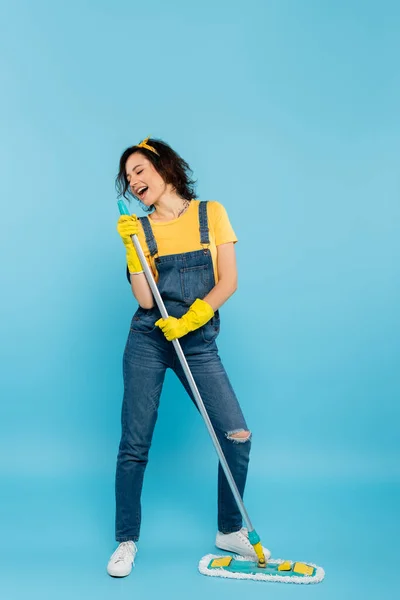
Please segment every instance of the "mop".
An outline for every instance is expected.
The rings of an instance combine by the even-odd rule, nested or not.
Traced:
[[[207,576],[242,579],[249,579],[259,581],[272,581],[286,583],[308,584],[321,582],[325,574],[322,568],[310,562],[297,562],[280,559],[269,559],[267,564],[259,535],[253,527],[211,422],[177,337],[172,341],[190,387],[214,445],[220,462],[240,512],[248,530],[248,538],[254,549],[258,560],[254,561],[239,555],[234,557],[230,555],[224,556],[209,554],[201,559],[198,566],[199,572]],[[158,288],[139,242],[137,235],[132,235],[132,241],[140,259],[147,280],[154,296],[155,300],[163,318],[169,317]],[[130,213],[123,200],[118,200],[118,207],[121,215],[129,215]]]

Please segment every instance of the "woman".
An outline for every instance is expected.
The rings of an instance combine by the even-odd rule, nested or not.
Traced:
[[[173,369],[195,404],[195,401],[171,341],[178,338],[240,493],[243,497],[248,467],[251,436],[236,397],[218,354],[216,340],[220,327],[219,308],[237,289],[237,278],[234,245],[237,241],[224,207],[217,201],[202,202],[196,199],[193,188],[194,182],[188,176],[189,166],[169,145],[160,140],[146,138],[141,143],[126,150],[121,157],[117,185],[120,196],[127,193],[140,200],[149,216],[138,218],[134,215],[124,215],[119,218],[117,229],[126,248],[127,276],[139,307],[133,316],[123,358],[124,392],[121,421],[122,431],[117,460],[115,489],[116,497],[115,537],[119,545],[109,560],[107,570],[110,575],[122,577],[130,574],[136,554],[141,522],[141,492],[166,369]],[[218,469],[218,530],[215,541],[216,547],[257,559],[220,463]],[[133,234],[137,235],[170,317],[163,319],[153,297],[131,238]],[[264,548],[267,559],[270,551]]]

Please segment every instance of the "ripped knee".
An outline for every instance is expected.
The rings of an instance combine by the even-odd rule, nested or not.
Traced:
[[[250,440],[252,435],[250,431],[245,430],[241,429],[242,430],[237,430],[229,432],[225,434],[228,440],[234,441],[236,443],[244,443]]]

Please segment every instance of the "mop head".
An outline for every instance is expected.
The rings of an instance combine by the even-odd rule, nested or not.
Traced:
[[[239,579],[248,579],[262,581],[273,581],[283,583],[288,583],[305,584],[318,583],[323,580],[325,573],[323,569],[312,563],[308,563],[285,561],[281,559],[269,559],[265,568],[258,567],[258,563],[242,556],[224,556],[209,554],[200,559],[199,568],[200,573],[210,576]]]

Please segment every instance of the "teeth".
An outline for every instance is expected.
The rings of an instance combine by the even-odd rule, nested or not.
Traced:
[[[138,190],[138,194],[141,194],[142,191],[148,187],[146,186],[143,187]]]

